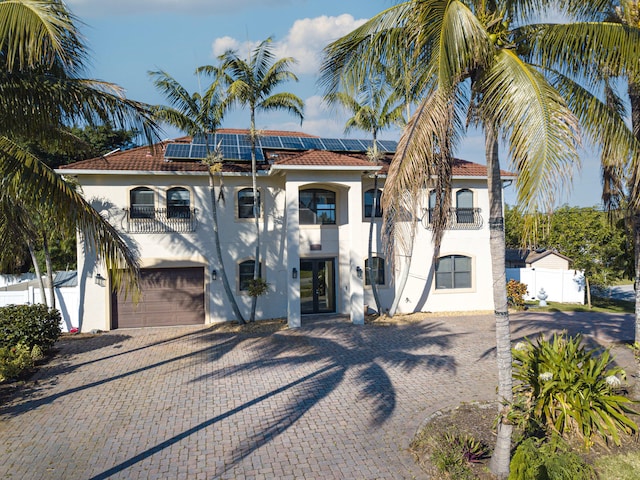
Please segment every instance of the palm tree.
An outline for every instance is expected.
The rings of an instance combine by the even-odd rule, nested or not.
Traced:
[[[174,126],[192,136],[204,134],[207,155],[205,162],[208,166],[210,185],[210,191],[214,239],[214,244],[224,290],[237,320],[241,324],[245,323],[230,286],[225,268],[220,244],[217,205],[217,200],[215,192],[215,176],[220,172],[221,158],[209,142],[210,138],[219,127],[222,121],[227,105],[221,96],[220,71],[203,95],[198,92],[191,94],[171,76],[163,71],[149,72],[155,86],[170,102],[171,106],[155,106],[154,111],[155,115],[158,120]]]
[[[372,136],[372,147],[367,153],[371,162],[377,165],[383,155],[379,152],[377,140],[379,132],[393,125],[402,125],[406,122],[402,114],[406,104],[398,103],[398,97],[390,87],[386,75],[380,73],[360,85],[352,85],[345,79],[344,90],[328,94],[325,99],[328,103],[340,105],[352,114],[345,126],[345,134],[357,129],[369,132]],[[379,298],[376,278],[373,271],[373,236],[376,214],[380,207],[378,203],[378,176],[377,171],[374,175],[374,182],[368,241],[368,263],[367,272],[378,314],[382,313],[381,304]]]
[[[640,38],[636,33],[611,24],[578,21],[602,10],[607,2],[566,1],[559,4],[572,23],[558,24],[532,23],[558,2],[541,0],[535,4],[529,1],[453,0],[412,0],[394,6],[377,15],[348,35],[326,47],[321,79],[328,91],[336,91],[345,72],[365,78],[371,66],[381,61],[392,64],[408,50],[425,97],[404,132],[390,170],[383,198],[385,222],[393,226],[397,216],[418,204],[422,189],[436,179],[436,203],[433,240],[437,251],[450,201],[451,164],[454,152],[469,122],[481,127],[484,133],[490,209],[489,224],[496,331],[499,399],[507,406],[512,400],[511,348],[506,289],[504,227],[499,157],[499,139],[508,145],[512,169],[516,171],[519,204],[532,212],[554,203],[559,189],[566,185],[579,158],[577,148],[581,140],[580,126],[588,137],[626,154],[633,152],[635,140],[621,127],[622,119],[586,87],[592,74],[585,66],[607,63],[613,68],[634,70]],[[491,466],[493,472],[500,477],[508,475],[511,427],[506,419],[508,407],[501,407],[502,420],[498,425],[498,435]]]
[[[260,278],[260,251],[259,200],[257,185],[256,146],[258,136],[255,120],[256,112],[262,111],[285,110],[303,120],[303,101],[294,94],[286,92],[273,93],[276,88],[286,81],[292,80],[297,82],[297,78],[290,68],[295,60],[289,57],[275,60],[271,37],[259,44],[250,54],[248,59],[243,59],[238,56],[237,52],[230,50],[221,55],[222,67],[226,74],[228,83],[228,100],[231,105],[235,104],[248,107],[250,114],[250,123],[249,138],[251,149],[253,208],[253,214],[256,232],[256,242],[254,264],[254,283]],[[257,296],[253,296],[250,321],[254,321],[257,302]],[[208,73],[215,72],[216,67],[206,66],[198,70]]]
[[[17,139],[28,138],[34,141],[45,141],[56,137],[64,128],[74,124],[92,124],[107,123],[143,131],[150,142],[157,136],[157,128],[146,105],[126,99],[118,86],[110,83],[82,78],[87,58],[87,48],[81,39],[75,18],[62,0],[51,0],[36,2],[25,0],[0,0],[0,60],[3,66],[0,73],[0,190],[7,201],[30,212],[40,206],[47,208],[70,228],[78,228],[88,245],[92,246],[111,274],[114,289],[118,287],[126,276],[130,285],[137,285],[138,272],[137,259],[111,226],[72,188],[42,162],[19,145]]]
[[[640,185],[640,181],[633,166],[634,162],[640,161],[640,151],[630,158],[630,168],[619,168],[620,162],[626,160],[613,157],[615,153],[603,149],[602,154],[603,191],[603,200],[606,207],[611,211],[625,209],[624,215],[633,239],[634,254],[635,316],[635,332],[634,339],[635,343],[640,343]],[[607,16],[607,20],[622,24],[629,28],[640,29],[640,6],[638,0],[621,0],[618,6],[611,10]],[[633,75],[633,72],[626,72],[626,84],[631,113],[631,128],[634,136],[640,143],[640,75]],[[607,76],[609,72],[605,72],[607,99],[612,107],[617,110],[622,117],[625,113],[624,103],[612,86]]]

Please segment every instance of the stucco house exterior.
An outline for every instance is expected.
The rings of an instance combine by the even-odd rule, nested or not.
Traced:
[[[137,253],[142,270],[142,297],[137,304],[109,287],[109,272],[80,239],[78,246],[78,277],[80,288],[80,325],[82,331],[181,324],[200,324],[234,320],[221,283],[221,268],[215,256],[208,169],[201,161],[207,139],[186,137],[160,143],[153,148],[141,147],[63,166],[58,173],[77,178],[86,199],[118,230],[128,245]],[[364,323],[365,306],[375,306],[366,269],[369,225],[373,196],[374,174],[379,175],[379,190],[383,191],[386,173],[397,142],[382,141],[378,144],[387,157],[375,165],[366,158],[366,150],[372,141],[325,139],[299,133],[264,131],[260,140],[258,171],[261,276],[269,283],[269,291],[258,299],[257,318],[287,318],[291,328],[302,325],[307,314],[334,313],[348,315],[355,324]],[[438,260],[434,263],[430,218],[430,193],[426,190],[423,214],[418,223],[406,288],[398,292],[399,279],[407,263],[405,258],[386,259],[381,242],[381,212],[376,211],[373,266],[383,312],[398,298],[398,312],[434,311],[493,310],[489,241],[486,167],[458,159],[453,169],[452,210]],[[225,159],[216,181],[220,242],[228,278],[244,316],[248,317],[252,298],[247,293],[247,280],[252,277],[255,243],[250,158],[245,131],[225,129],[209,140],[211,145],[220,145]]]

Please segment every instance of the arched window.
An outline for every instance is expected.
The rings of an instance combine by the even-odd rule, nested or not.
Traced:
[[[248,291],[250,283],[254,276],[255,260],[251,259],[239,263],[238,268],[238,287],[239,291]],[[262,263],[260,263],[259,268],[258,276],[262,278]]]
[[[473,192],[467,189],[463,189],[456,192],[456,215],[457,223],[474,223],[473,202]]]
[[[436,265],[436,289],[463,289],[472,287],[472,261],[470,257],[459,255],[452,255],[439,258]]]
[[[370,189],[365,192],[364,197],[364,215],[366,218],[370,218],[372,213],[374,197],[374,189]],[[375,213],[375,217],[382,217],[381,200],[381,196],[382,192],[379,188],[375,192],[376,208]]]
[[[380,257],[372,257],[372,272],[374,280],[376,285],[385,285],[385,262],[384,258]],[[369,261],[367,258],[365,261],[365,285],[371,285],[371,282],[369,274]]]
[[[254,203],[253,188],[245,188],[238,191],[237,196],[238,218],[255,218],[254,213]],[[260,215],[260,193],[261,192],[257,191],[257,203],[256,205],[258,218]]]
[[[138,187],[130,190],[130,218],[154,218],[155,214],[155,195],[153,190],[147,187]]]
[[[167,218],[190,218],[190,192],[186,188],[180,187],[175,187],[167,190]]]
[[[303,225],[324,224],[336,224],[336,196],[335,192],[321,189],[308,189],[306,190],[301,190],[299,194],[299,223]]]

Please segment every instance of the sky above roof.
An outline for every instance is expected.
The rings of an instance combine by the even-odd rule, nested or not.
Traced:
[[[326,107],[322,101],[322,91],[317,82],[322,48],[396,2],[391,0],[85,0],[67,0],[67,4],[83,24],[82,29],[91,53],[92,61],[88,76],[118,84],[124,88],[129,98],[153,104],[165,104],[165,99],[154,88],[148,75],[149,71],[164,70],[175,78],[191,92],[206,87],[206,79],[198,79],[194,73],[198,66],[216,64],[218,55],[229,49],[236,49],[242,58],[262,40],[272,36],[278,56],[292,56],[299,62],[293,68],[301,81],[284,85],[284,90],[294,93],[305,101],[305,117],[302,125],[294,118],[285,114],[257,114],[257,128],[262,129],[293,130],[325,137],[345,137],[343,130],[347,117],[344,113]],[[582,172],[576,172],[572,193],[561,198],[561,203],[584,206],[598,205],[601,192],[597,154],[584,151]],[[471,131],[457,153],[458,158],[484,164],[484,139],[479,132]],[[249,121],[248,112],[237,109],[226,114],[223,126],[227,128],[247,128]],[[379,138],[399,140],[400,130],[384,131]],[[513,188],[505,190],[506,202],[515,203]],[[165,128],[166,137],[181,136],[181,132],[171,128]],[[352,132],[349,137],[368,138],[366,132]],[[507,162],[502,161],[502,169],[508,168]]]

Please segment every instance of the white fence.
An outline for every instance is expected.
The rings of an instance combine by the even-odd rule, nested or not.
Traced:
[[[506,268],[507,280],[514,279],[527,285],[528,289],[528,293],[525,297],[526,300],[537,300],[540,292],[543,289],[548,296],[546,300],[555,302],[566,303],[574,303],[585,304],[585,278],[583,272],[578,270],[564,270],[540,268]]]
[[[56,308],[60,311],[62,320],[62,328],[63,332],[68,332],[72,328],[77,328],[79,324],[78,320],[79,312],[79,288],[77,287],[71,287],[55,288],[56,304]],[[0,291],[0,307],[13,304],[16,305],[41,303],[41,295],[40,288],[29,286],[27,289],[19,291]],[[48,288],[46,294],[48,301],[51,299]]]

